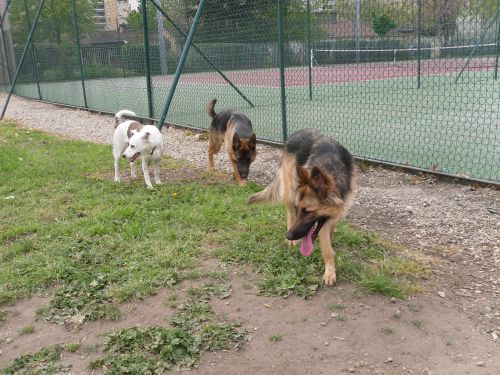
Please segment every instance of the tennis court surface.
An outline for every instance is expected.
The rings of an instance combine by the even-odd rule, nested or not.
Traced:
[[[473,58],[469,61],[466,57],[433,59],[422,59],[419,66],[417,59],[392,60],[366,63],[320,65],[322,50],[314,52],[311,66],[291,67],[285,70],[286,92],[286,130],[282,129],[282,120],[279,69],[241,70],[225,72],[227,76],[255,106],[251,107],[220,75],[214,72],[182,74],[167,118],[168,122],[204,129],[210,125],[205,106],[211,98],[218,98],[217,111],[231,107],[244,111],[252,120],[260,139],[282,143],[284,136],[305,127],[314,127],[343,143],[355,156],[493,181],[500,181],[500,80],[494,78],[496,62],[493,56]],[[85,82],[89,108],[114,113],[120,109],[129,108],[144,116],[148,116],[146,79],[142,76],[89,80]],[[59,82],[41,82],[42,97],[47,101],[84,106],[80,80]],[[163,108],[173,75],[152,77],[153,117],[158,118]],[[37,98],[36,83],[18,85],[16,93],[23,96]],[[312,74],[309,86],[309,70]]]

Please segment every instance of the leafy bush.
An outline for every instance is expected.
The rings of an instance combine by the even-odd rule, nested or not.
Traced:
[[[378,15],[374,13],[372,15],[372,22],[374,31],[380,36],[385,36],[388,32],[396,27],[396,23],[389,16],[385,14]]]

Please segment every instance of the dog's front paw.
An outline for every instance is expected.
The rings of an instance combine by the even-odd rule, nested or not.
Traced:
[[[115,177],[114,180],[116,182],[120,182],[120,178],[119,177]]]
[[[155,188],[151,185],[147,185],[147,189],[150,189],[151,190]]]
[[[156,185],[162,185],[162,183],[159,179],[158,181],[155,181]]]
[[[324,283],[328,286],[330,286],[336,283],[336,273],[334,268],[333,270],[330,268],[326,268],[324,273],[323,278]]]

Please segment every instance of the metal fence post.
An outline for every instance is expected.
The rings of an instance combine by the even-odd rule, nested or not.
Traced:
[[[284,40],[283,31],[283,19],[284,17],[283,0],[278,0],[278,39],[279,53],[280,75],[280,81],[281,103],[282,127],[282,131],[283,143],[285,143],[288,137],[287,130],[286,105],[285,78],[285,70],[284,47],[283,38]]]
[[[80,72],[82,88],[84,103],[85,108],[88,108],[85,83],[84,72],[83,61],[81,51],[80,41],[80,37],[77,19],[76,10],[76,0],[72,0],[72,10],[73,24],[75,35],[77,46],[77,52],[80,68]]]
[[[308,43],[308,69],[309,91],[309,100],[312,100],[312,60],[311,55],[312,57],[311,28],[311,0],[307,0],[307,21]]]
[[[241,91],[213,62],[199,49],[195,43],[190,44],[194,50],[195,49],[200,55],[216,72],[220,74],[223,79],[248,103],[252,107],[256,107]],[[151,0],[153,4],[157,9],[172,25],[177,31],[185,37],[188,35],[183,31],[180,28],[168,14],[157,4],[156,0]]]
[[[356,7],[355,30],[355,43],[356,53],[355,51],[356,59],[356,63],[360,63],[360,50],[361,28],[361,0],[356,0]]]
[[[422,19],[422,0],[418,0],[418,14],[417,35],[417,89],[420,89],[421,85],[421,41]]]
[[[498,77],[499,58],[500,50],[500,7],[498,7],[497,10],[497,25],[496,44],[496,51],[495,64],[494,79],[497,79]]]
[[[159,44],[160,66],[160,71],[162,75],[167,75],[167,51],[164,32],[164,27],[163,22],[164,18],[160,11],[156,9],[157,32],[158,34]]]
[[[8,95],[0,116],[0,120],[3,119],[15,87],[16,82],[23,64],[27,51],[32,39],[35,30],[39,19],[40,14],[44,4],[45,0],[40,0],[40,2],[35,18],[34,22],[32,26],[29,34],[28,39],[24,47],[12,84]]]
[[[32,41],[31,46],[32,53],[34,60],[35,74],[36,78],[39,100],[42,100],[39,78],[38,64],[37,57],[34,45]],[[29,10],[27,2],[27,0],[24,0],[24,4],[26,13],[27,21],[28,33],[31,28],[31,22],[29,14]]]
[[[7,2],[5,8],[3,12],[0,16],[0,33],[1,39],[3,43],[3,48],[5,56],[5,60],[9,81],[11,85],[12,83],[12,76],[10,64],[9,57],[7,50],[7,46],[6,35],[3,26],[4,20],[7,15],[8,10],[11,2],[11,0],[7,0]]]
[[[158,122],[158,128],[161,130],[164,124],[165,119],[171,104],[178,82],[181,74],[184,67],[185,63],[197,26],[202,15],[206,0],[200,0],[195,16],[188,35],[186,39],[180,59],[176,69],[176,72],[173,81],[170,86],[166,102]]]
[[[148,114],[151,119],[154,115],[153,107],[152,96],[151,71],[149,49],[149,35],[147,15],[147,0],[141,0],[141,6],[143,26],[144,43],[145,53],[144,52],[146,75],[147,94],[148,106]]]
[[[5,57],[5,61],[8,75],[10,83],[12,83],[12,77],[10,63],[6,45],[7,44],[6,39],[6,33],[4,32],[3,25],[0,25],[0,34],[3,46],[4,53]]]

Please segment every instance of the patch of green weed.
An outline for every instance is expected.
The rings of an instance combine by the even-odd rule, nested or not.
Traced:
[[[387,275],[380,271],[370,271],[363,275],[361,282],[362,285],[367,292],[371,294],[379,294],[384,295],[389,297],[400,298],[404,298],[406,294],[404,285],[398,282],[391,278]]]
[[[328,307],[328,309],[333,311],[338,310],[345,310],[346,306],[340,303],[329,303],[327,307]]]
[[[202,287],[198,288],[189,288],[187,291],[191,298],[199,300],[200,299],[209,299],[212,297],[225,298],[229,297],[231,293],[230,290],[230,285],[224,285],[212,283],[205,283]]]
[[[269,340],[274,343],[281,341],[282,341],[283,337],[284,336],[280,334],[276,334],[271,336],[270,336]]]
[[[240,329],[239,325],[234,323],[220,322],[209,322],[203,326],[201,336],[202,348],[205,350],[212,351],[232,349],[239,349],[248,339],[248,333],[244,330]]]
[[[393,328],[389,326],[385,326],[381,328],[381,331],[386,334],[394,334],[395,331],[394,328]]]
[[[65,348],[66,351],[70,353],[74,353],[78,351],[80,348],[80,343],[68,343],[70,344],[66,344],[64,348]]]
[[[35,327],[31,325],[30,326],[26,326],[20,329],[19,332],[20,335],[25,335],[34,333],[35,329]]]
[[[105,367],[108,374],[122,373],[145,374],[162,373],[174,365],[186,367],[192,366],[197,360],[199,356],[200,342],[185,330],[175,328],[171,329],[160,327],[134,327],[117,331],[109,334],[105,346],[106,356],[90,364],[92,368]]]
[[[48,375],[66,373],[70,370],[71,366],[60,363],[62,353],[64,349],[60,344],[49,348],[45,348],[34,354],[26,354],[15,359],[2,373],[7,375],[22,374],[31,374]]]
[[[69,324],[77,326],[82,324],[86,321],[92,321],[100,319],[117,319],[119,315],[119,310],[112,302],[110,297],[106,290],[107,286],[107,279],[104,275],[100,275],[91,281],[85,280],[81,280],[64,286],[59,289],[51,301],[49,306],[41,310],[41,314],[46,320],[54,322],[58,324]]]
[[[182,367],[190,367],[196,363],[202,351],[213,351],[233,348],[237,349],[249,339],[247,331],[241,329],[238,324],[226,322],[221,317],[216,315],[211,307],[207,302],[208,299],[228,290],[227,286],[208,283],[200,287],[190,289],[188,293],[190,297],[188,301],[180,305],[177,312],[170,320],[174,328],[152,327],[136,327],[120,330],[110,334],[105,345],[105,356],[91,364],[91,368],[95,369],[105,367],[108,374],[121,373],[161,373],[173,366]]]

